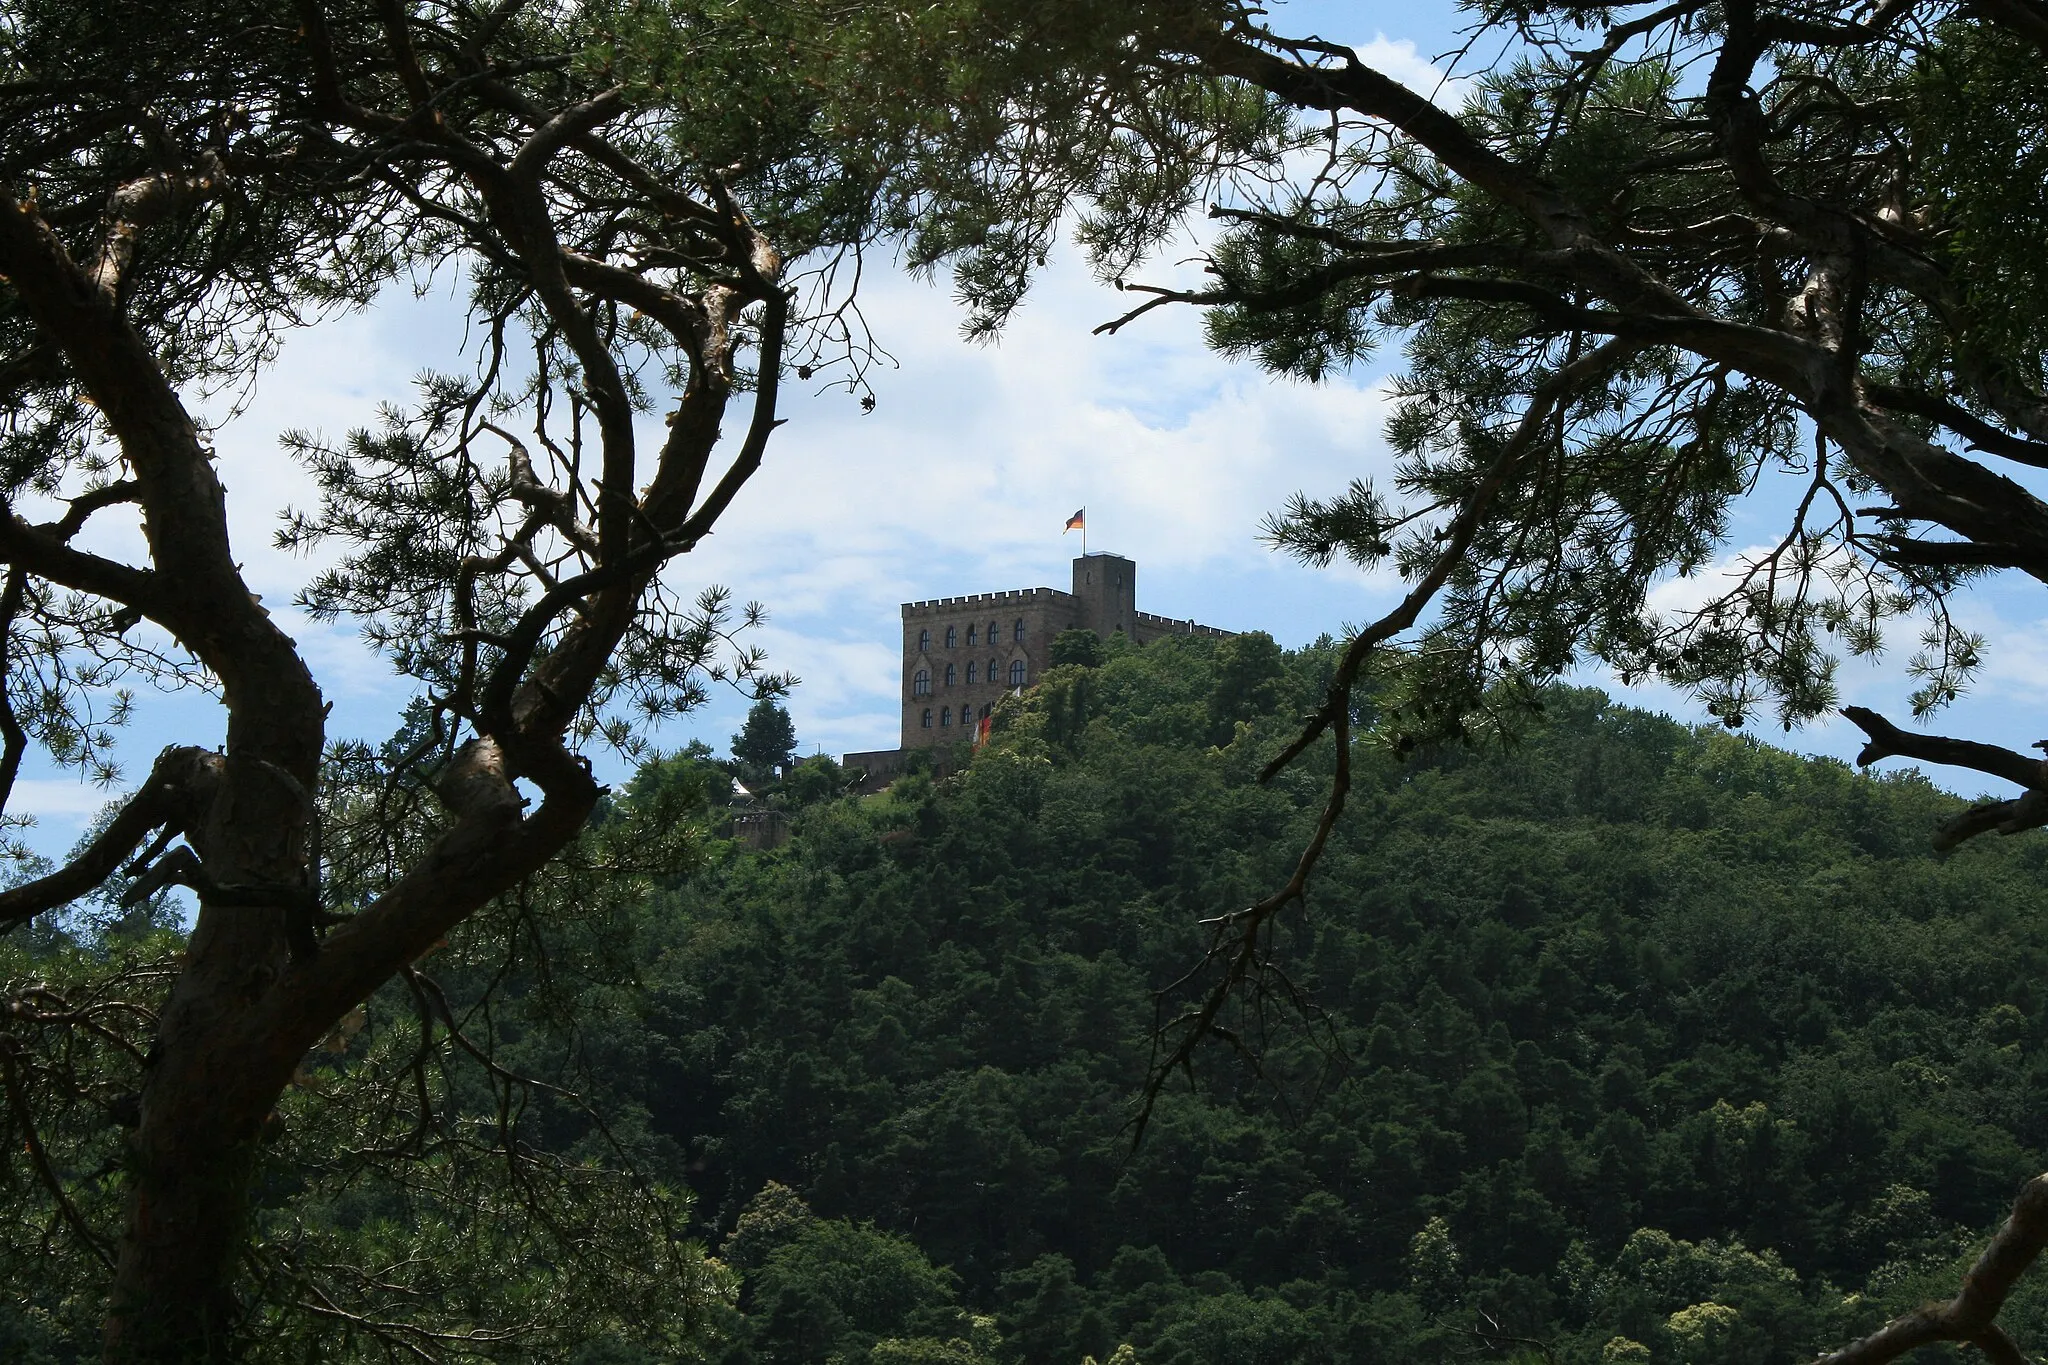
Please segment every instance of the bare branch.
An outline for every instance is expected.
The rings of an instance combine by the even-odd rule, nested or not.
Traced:
[[[4,748],[0,748],[0,814],[4,814],[27,747],[27,737],[14,707],[9,685],[14,644],[14,622],[23,604],[26,584],[26,572],[19,565],[9,568],[4,588],[0,588],[0,741],[4,741]]]
[[[2000,746],[1936,736],[1921,735],[1901,729],[1865,706],[1843,707],[1842,714],[1870,737],[1855,761],[1863,767],[1888,757],[1905,757],[1938,764],[1969,768],[2032,789],[2048,783],[2048,760],[2038,760]]]
[[[2048,468],[2048,443],[2013,436],[2000,430],[1952,402],[1934,395],[1891,384],[1866,381],[1862,389],[1873,402],[1887,408],[1921,417],[1956,432],[1976,448],[2032,467]]]
[[[133,260],[137,239],[147,227],[221,191],[226,174],[217,155],[204,153],[198,171],[179,173],[163,172],[119,186],[109,198],[106,215],[108,222],[95,263],[87,273],[95,289],[110,303],[116,301]]]
[[[525,818],[503,744],[479,739],[460,749],[435,787],[457,819],[376,901],[328,935],[316,959],[296,963],[271,989],[244,1025],[251,1053],[285,1076],[334,1022],[388,978],[421,955],[476,908],[540,868],[586,821],[599,793],[587,770],[563,751],[561,762],[524,764],[546,795],[540,808]]]
[[[1977,804],[1939,827],[1932,841],[1936,850],[1947,851],[1987,831],[2009,835],[2048,825],[2048,759],[2038,760],[1999,746],[1944,737],[1922,735],[1900,729],[1866,707],[1845,707],[1841,713],[1865,732],[1870,740],[1857,756],[1857,763],[1863,767],[1895,755],[1943,765],[1968,768],[2009,781],[2025,789],[2019,798]]]
[[[0,893],[0,928],[9,927],[84,896],[109,878],[153,830],[169,824],[184,830],[196,826],[210,804],[224,764],[219,754],[192,746],[173,746],[162,751],[144,783],[105,830],[73,862],[46,876]]]
[[[2035,0],[1976,0],[1970,7],[1987,20],[2004,27],[2040,47],[2043,55],[2048,57],[2048,7]]]
[[[614,87],[557,113],[531,135],[507,167],[507,174],[516,181],[529,181],[538,176],[547,161],[566,144],[626,112],[625,90],[621,87]]]
[[[2048,1175],[2032,1178],[2021,1191],[2010,1215],[1966,1274],[1957,1296],[1893,1320],[1874,1334],[1821,1358],[1815,1365],[1879,1365],[1926,1345],[1943,1341],[1974,1343],[2000,1365],[2013,1365],[2024,1358],[1994,1321],[2020,1275],[2030,1267],[2048,1242]]]
[[[40,1181],[53,1199],[63,1220],[107,1270],[114,1270],[114,1259],[104,1242],[86,1222],[69,1196],[41,1141],[34,1114],[20,1083],[13,1045],[0,1047],[0,1076],[23,1137],[23,1144]]]

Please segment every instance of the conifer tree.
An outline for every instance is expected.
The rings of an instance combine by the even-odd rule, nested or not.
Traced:
[[[769,780],[794,762],[797,738],[793,721],[785,707],[772,698],[765,697],[756,701],[750,709],[740,732],[732,737],[731,752],[743,775],[750,780]]]

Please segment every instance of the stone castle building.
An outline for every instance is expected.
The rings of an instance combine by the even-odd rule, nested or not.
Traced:
[[[979,723],[1005,694],[1035,685],[1049,662],[1052,640],[1066,629],[1090,629],[1105,639],[1119,632],[1140,645],[1170,634],[1195,634],[1227,639],[1233,632],[1137,610],[1135,561],[1113,553],[1095,552],[1073,559],[1071,592],[1042,587],[918,601],[903,604],[901,745],[898,749],[845,754],[844,765],[867,771],[870,786],[900,772],[908,752],[941,748],[972,739]]]

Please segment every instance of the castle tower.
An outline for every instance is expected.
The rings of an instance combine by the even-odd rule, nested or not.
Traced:
[[[1108,552],[1094,552],[1074,559],[1072,566],[1072,595],[1075,605],[1075,627],[1093,631],[1105,640],[1119,631],[1136,640],[1138,617],[1135,605],[1136,563],[1126,557]]]
[[[871,790],[901,771],[905,752],[918,749],[947,751],[972,740],[979,723],[1008,693],[1035,685],[1050,662],[1050,644],[1063,629],[1089,629],[1106,640],[1120,632],[1138,646],[1171,633],[1227,638],[1232,632],[1136,610],[1136,561],[1115,553],[1095,552],[1073,559],[1071,593],[1043,587],[926,600],[902,604],[902,736],[900,749],[846,754],[844,762],[867,773]]]

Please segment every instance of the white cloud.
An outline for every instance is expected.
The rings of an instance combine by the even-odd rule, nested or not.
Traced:
[[[52,778],[20,778],[14,783],[7,802],[9,815],[35,816],[39,824],[74,831],[94,816],[110,802],[121,799],[124,793],[115,789],[102,788],[82,779]]]
[[[1415,42],[1406,38],[1392,39],[1377,31],[1371,41],[1355,47],[1359,60],[1446,108],[1457,108],[1464,103],[1471,86],[1470,77],[1452,75],[1447,68],[1421,54]]]

